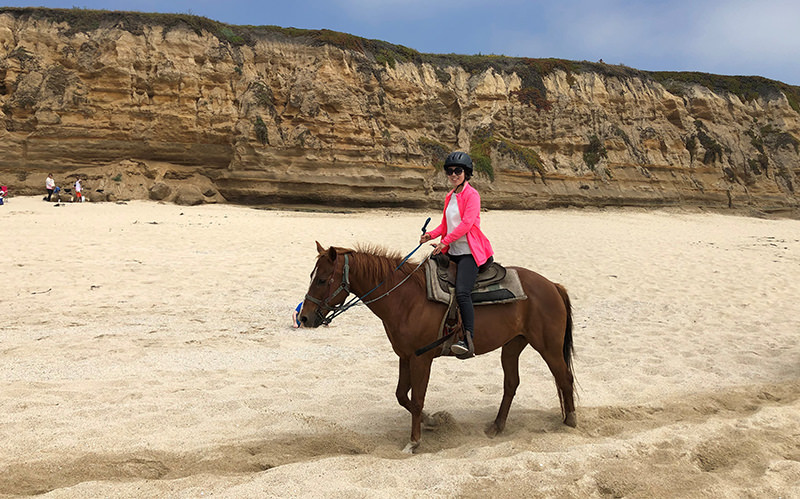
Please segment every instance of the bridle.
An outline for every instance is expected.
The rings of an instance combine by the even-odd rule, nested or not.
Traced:
[[[346,293],[345,298],[351,293],[349,277],[349,253],[344,253],[344,263],[342,273],[342,279],[338,287],[323,300],[318,299],[308,294],[305,295],[305,299],[317,305],[318,309],[315,312],[322,324],[327,325],[331,322],[333,318],[343,312],[344,302],[338,305],[331,305],[330,301],[342,291]]]

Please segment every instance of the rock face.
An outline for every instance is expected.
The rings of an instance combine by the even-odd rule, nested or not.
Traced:
[[[41,193],[47,172],[67,187],[80,174],[95,199],[153,198],[190,204],[223,201],[254,204],[299,203],[369,206],[439,206],[446,186],[440,165],[450,150],[469,150],[481,171],[473,182],[481,190],[484,207],[524,209],[571,205],[747,207],[769,211],[794,210],[800,206],[797,177],[800,172],[800,89],[754,77],[736,81],[758,83],[758,92],[746,94],[698,81],[601,64],[505,58],[425,56],[402,47],[383,45],[337,33],[232,27],[190,16],[1,8],[0,13],[0,183],[9,185],[14,194]]]

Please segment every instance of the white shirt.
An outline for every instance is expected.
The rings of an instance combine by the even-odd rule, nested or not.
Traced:
[[[446,217],[448,234],[452,232],[457,226],[461,224],[461,218],[457,203],[456,194],[453,192],[446,210]],[[469,246],[466,240],[466,234],[449,244],[448,254],[453,255],[458,255],[471,254]]]
[[[81,191],[81,183],[79,179],[75,184],[75,189],[76,193],[80,193]]]
[[[54,189],[55,185],[54,179],[50,177],[47,177],[46,182],[46,189],[50,189],[50,190]]]

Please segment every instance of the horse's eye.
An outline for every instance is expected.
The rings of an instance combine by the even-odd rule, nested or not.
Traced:
[[[322,279],[317,279],[317,284],[322,285],[326,284],[326,280],[321,278]]]

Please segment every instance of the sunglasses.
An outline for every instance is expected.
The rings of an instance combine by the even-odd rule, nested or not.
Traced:
[[[462,167],[450,167],[452,168],[447,168],[445,169],[446,173],[448,176],[453,175],[461,175],[464,171]]]

